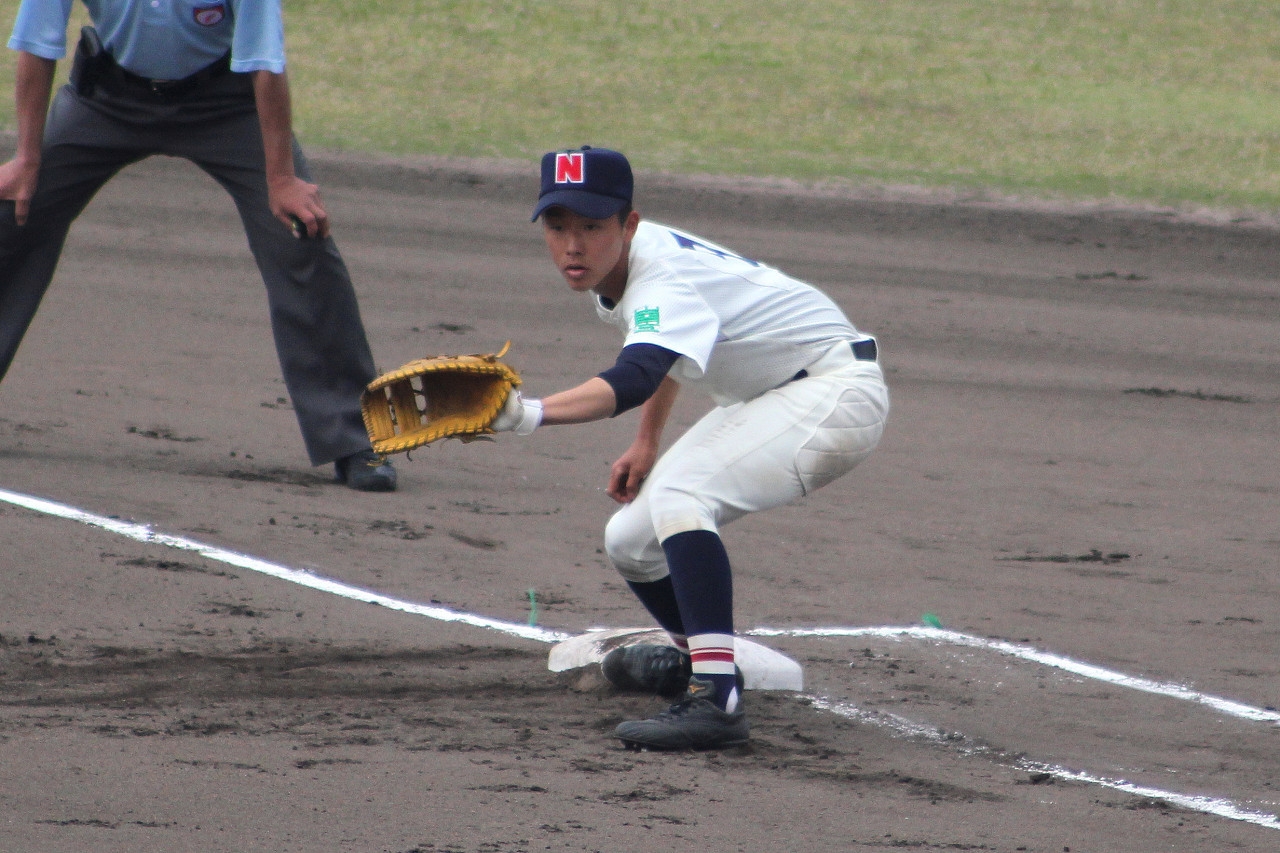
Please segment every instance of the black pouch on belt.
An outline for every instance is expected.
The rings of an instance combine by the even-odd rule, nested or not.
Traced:
[[[92,94],[96,81],[100,76],[105,64],[111,61],[110,56],[105,49],[96,29],[91,26],[84,26],[81,31],[80,41],[77,45],[69,78],[72,85],[79,95],[86,96]]]

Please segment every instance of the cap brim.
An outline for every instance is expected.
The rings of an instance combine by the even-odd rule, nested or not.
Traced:
[[[606,219],[618,213],[628,202],[624,199],[584,192],[580,190],[558,190],[546,194],[539,199],[530,221],[536,221],[543,212],[552,207],[558,206],[592,219]]]

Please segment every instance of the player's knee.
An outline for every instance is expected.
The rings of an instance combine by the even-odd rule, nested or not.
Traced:
[[[678,533],[696,530],[715,530],[717,525],[717,506],[707,491],[701,490],[674,477],[669,476],[658,481],[651,480],[646,483],[648,523],[660,541]]]
[[[614,568],[624,580],[634,583],[650,583],[661,579],[669,573],[664,555],[655,558],[616,548],[610,548],[606,543],[606,552]]]
[[[714,509],[694,496],[676,494],[673,499],[653,504],[652,513],[652,526],[660,542],[678,534],[695,531],[703,531],[718,532],[718,521]]]
[[[604,545],[606,554],[614,567],[625,580],[637,583],[645,583],[659,580],[667,574],[665,558],[645,514],[635,511],[629,506],[622,509],[611,518],[605,528]]]
[[[628,504],[613,515],[605,529],[605,551],[615,569],[628,581],[643,583],[659,580],[669,574],[661,542],[674,534],[698,530],[717,531],[717,522],[714,510],[690,491],[655,486],[647,496],[647,501]]]
[[[665,560],[660,560],[648,562],[641,562],[624,559],[620,560],[611,556],[611,562],[615,569],[623,579],[631,583],[650,583],[660,580],[670,574]]]

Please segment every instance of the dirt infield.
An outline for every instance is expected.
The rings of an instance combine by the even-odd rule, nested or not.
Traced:
[[[608,734],[619,720],[657,711],[660,699],[612,695],[585,672],[549,673],[547,643],[351,600],[211,558],[0,501],[0,851],[193,851],[715,851],[950,850],[1125,853],[1274,850],[1279,843],[1280,534],[1274,522],[1280,486],[1280,293],[1274,280],[1280,232],[1265,224],[1192,222],[1157,211],[1056,210],[945,199],[880,197],[641,175],[640,211],[716,239],[820,284],[881,342],[895,403],[884,445],[865,466],[802,504],[748,519],[725,531],[736,566],[738,624],[804,665],[804,693],[748,691],[752,745],[718,754],[627,753]],[[631,418],[480,444],[445,443],[398,460],[402,488],[392,495],[357,495],[307,464],[269,338],[264,295],[228,199],[192,166],[157,159],[126,171],[94,202],[73,232],[56,282],[0,392],[0,486],[416,603],[567,632],[649,624],[600,553],[608,466],[631,438]],[[534,165],[315,159],[381,368],[435,353],[493,351],[508,339],[531,394],[550,393],[608,366],[619,342],[552,269],[529,215]],[[930,637],[853,629],[920,626],[930,613],[945,630]],[[675,415],[688,424],[704,404],[689,397]]]

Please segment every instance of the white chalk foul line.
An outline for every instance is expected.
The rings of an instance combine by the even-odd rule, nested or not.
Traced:
[[[0,500],[38,512],[75,521],[118,534],[137,541],[193,552],[209,559],[292,582],[313,589],[445,622],[457,622],[498,631],[523,638],[553,643],[568,639],[574,635],[533,626],[496,620],[444,608],[407,602],[301,570],[293,569],[250,556],[185,538],[155,532],[147,525],[101,516],[59,503],[0,489]]]
[[[754,629],[744,632],[754,636],[821,637],[874,637],[896,639],[907,637],[930,640],[961,646],[985,649],[1064,670],[1088,678],[1140,691],[1205,705],[1227,715],[1260,722],[1280,723],[1280,712],[1256,707],[1192,690],[1182,685],[1159,682],[1132,676],[1036,649],[1007,642],[987,639],[948,630],[928,627],[866,627],[868,628]]]
[[[311,573],[178,536],[154,532],[151,526],[98,515],[61,503],[0,489],[0,500],[33,511],[78,522],[138,541],[195,553],[206,558],[351,599],[446,622],[459,622],[541,642],[557,643],[574,637],[567,633],[403,601]],[[879,627],[873,628],[752,629],[743,633],[758,636],[829,637],[877,636],[894,638],[915,637],[991,649],[1127,687],[1198,702],[1231,714],[1257,720],[1278,721],[1280,715],[1181,688],[1139,679],[1037,650],[940,629]],[[1047,773],[1055,777],[1113,788],[1135,795],[1164,800],[1184,808],[1280,830],[1280,817],[1246,810],[1227,800],[1165,791],[1026,760],[1018,761],[1018,769]],[[893,730],[904,735],[940,739],[937,731],[893,715],[868,712],[818,696],[806,696],[812,707]]]
[[[1105,787],[1145,798],[1164,801],[1185,809],[1252,824],[1271,829],[1280,829],[1280,816],[1246,809],[1227,799],[1179,793],[1137,784],[1123,780],[1111,779],[1028,759],[1019,759],[1013,764],[1001,762],[1004,766],[1031,773],[1040,773],[1054,778]],[[835,702],[820,696],[805,696],[812,707],[857,721],[888,729],[902,736],[929,740],[951,749],[957,746],[952,737],[937,730],[890,713],[866,711],[850,704]],[[988,747],[964,743],[960,750],[969,755],[988,755],[1000,759],[1000,755]]]

